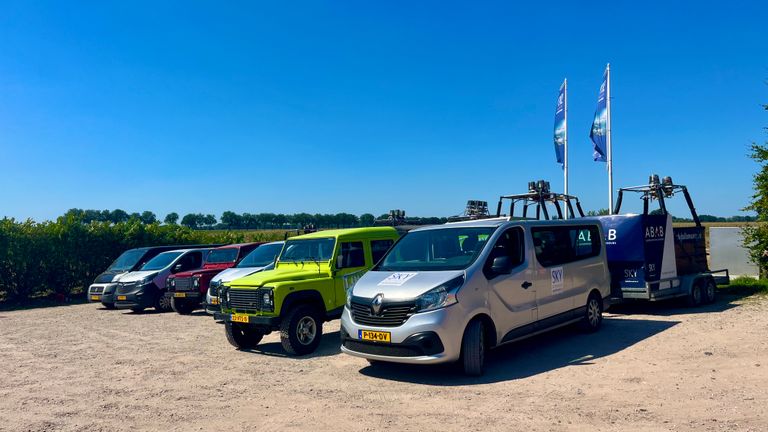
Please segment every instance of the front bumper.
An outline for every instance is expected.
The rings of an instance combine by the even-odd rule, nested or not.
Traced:
[[[104,283],[102,284],[93,284],[89,286],[88,291],[88,301],[96,303],[97,302],[104,304],[114,304],[114,292],[117,286],[117,283]]]
[[[222,313],[220,310],[213,313],[214,319],[218,321],[229,322],[236,322],[240,324],[252,325],[257,326],[262,326],[275,327],[279,325],[281,320],[279,316],[265,316],[247,315],[248,319],[247,323],[232,320],[232,314],[228,313]]]
[[[152,284],[148,284],[129,293],[124,293],[117,291],[115,293],[115,307],[119,309],[144,308],[154,307],[157,294],[156,290],[151,289]]]
[[[378,327],[359,325],[352,318],[350,311],[345,307],[342,314],[341,323],[342,352],[367,359],[399,363],[418,364],[431,364],[451,362],[459,359],[461,351],[461,340],[463,336],[465,315],[459,303],[448,307],[428,312],[415,314],[408,318],[405,323],[397,327]],[[361,331],[370,331],[389,332],[391,342],[376,342],[362,341],[359,336]]]
[[[202,293],[194,291],[173,291],[168,293],[172,297],[183,299],[198,300],[202,299]]]
[[[220,306],[218,303],[218,298],[207,295],[204,303],[203,304],[205,310],[209,315],[213,315],[218,312],[222,312]],[[214,301],[216,302],[214,305]]]

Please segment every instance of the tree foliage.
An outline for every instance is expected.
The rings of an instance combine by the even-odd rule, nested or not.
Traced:
[[[751,201],[748,206],[743,209],[746,211],[754,211],[757,216],[757,221],[762,223],[747,226],[743,229],[744,235],[744,245],[749,249],[751,258],[754,262],[759,264],[763,273],[768,267],[768,224],[764,223],[768,221],[768,141],[762,144],[753,143],[750,148],[750,156],[759,166],[758,172],[753,176],[753,193]],[[764,105],[763,109],[768,110],[768,105]]]

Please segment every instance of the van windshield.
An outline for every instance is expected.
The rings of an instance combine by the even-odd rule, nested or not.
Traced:
[[[240,268],[255,267],[263,267],[272,263],[280,252],[284,244],[266,244],[258,247],[246,256],[236,267]]]
[[[165,252],[158,255],[145,264],[141,269],[143,271],[154,270],[158,270],[163,269],[172,263],[176,258],[182,254],[182,252]]]
[[[283,262],[324,261],[328,261],[332,258],[335,242],[335,238],[319,238],[317,239],[295,240],[289,240],[286,242],[279,260]]]
[[[107,272],[119,272],[131,270],[139,261],[143,257],[146,252],[143,248],[139,250],[128,250],[123,253],[108,267]]]
[[[209,254],[206,261],[207,264],[213,264],[230,263],[236,261],[238,253],[238,249],[232,248],[225,249],[220,249],[212,250]]]
[[[495,227],[457,227],[415,231],[408,233],[397,242],[374,269],[378,271],[428,271],[463,270],[470,266],[477,258],[482,251],[488,239],[496,229]]]

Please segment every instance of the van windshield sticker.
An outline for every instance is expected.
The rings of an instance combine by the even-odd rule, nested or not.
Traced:
[[[410,279],[417,275],[419,273],[405,273],[402,272],[398,273],[393,273],[383,280],[377,285],[381,286],[383,285],[392,286],[401,286]]]
[[[550,269],[551,277],[552,293],[554,294],[560,292],[563,288],[563,284],[564,274],[563,267],[556,267]]]

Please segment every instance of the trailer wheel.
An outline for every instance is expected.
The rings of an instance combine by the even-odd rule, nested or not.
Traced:
[[[706,304],[710,304],[715,302],[716,296],[716,285],[713,279],[707,278],[704,283],[703,294],[703,299]]]
[[[257,346],[265,335],[260,330],[237,323],[225,322],[225,331],[228,342],[235,347],[239,349],[251,349]]]
[[[687,305],[691,307],[696,307],[702,305],[703,292],[701,280],[694,281],[692,286],[691,291],[687,297],[686,300]]]
[[[483,375],[485,368],[485,350],[486,346],[484,338],[485,332],[483,323],[480,319],[475,319],[469,323],[463,335],[461,349],[461,360],[464,374],[471,376],[479,376]]]

